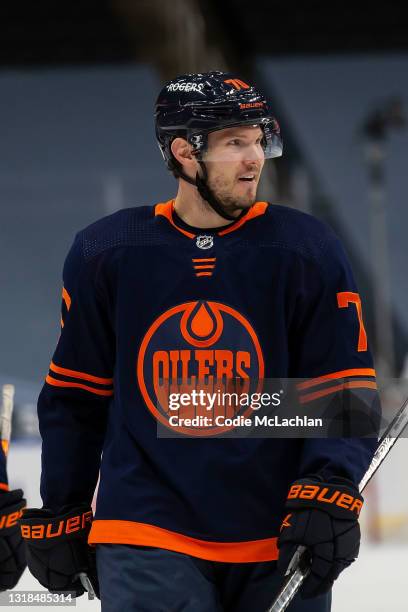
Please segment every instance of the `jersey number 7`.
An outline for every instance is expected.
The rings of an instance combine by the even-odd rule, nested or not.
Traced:
[[[351,304],[355,304],[359,323],[359,333],[357,350],[360,352],[367,351],[367,335],[364,326],[362,315],[362,310],[361,301],[360,297],[358,293],[350,292],[338,292],[337,295],[337,303],[339,308],[347,308]]]

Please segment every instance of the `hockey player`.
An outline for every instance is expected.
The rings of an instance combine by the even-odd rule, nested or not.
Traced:
[[[73,589],[78,596],[85,591],[79,574],[86,573],[100,595],[104,612],[221,612],[264,612],[280,587],[282,576],[297,545],[306,544],[312,555],[312,572],[289,609],[295,612],[325,612],[330,609],[331,587],[338,574],[357,557],[360,537],[358,515],[363,502],[356,486],[370,462],[375,446],[375,439],[278,439],[222,437],[225,427],[210,420],[194,430],[193,419],[173,422],[173,416],[193,416],[190,407],[175,412],[169,405],[169,391],[205,378],[209,381],[252,381],[267,378],[308,378],[299,391],[302,405],[311,410],[319,397],[337,398],[351,406],[357,393],[375,394],[375,376],[354,280],[343,249],[331,229],[314,218],[289,208],[256,201],[257,187],[265,160],[283,153],[279,128],[262,93],[232,74],[212,73],[180,76],[164,86],[156,105],[156,137],[168,168],[178,179],[178,196],[168,202],[121,210],[78,233],[65,263],[62,308],[62,332],[37,406],[43,443],[41,492],[45,508],[26,512],[21,529],[28,545],[30,570],[49,590]],[[94,521],[90,506],[100,470],[100,479]],[[158,427],[174,435],[158,437]]]
[[[2,444],[0,446],[0,591],[4,591],[9,589],[13,589],[17,584],[26,567],[26,555],[25,544],[22,538],[18,521],[22,514],[22,510],[25,506],[25,501],[22,489],[9,490],[7,471],[5,450]]]

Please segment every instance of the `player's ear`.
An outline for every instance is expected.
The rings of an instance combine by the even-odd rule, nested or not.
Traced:
[[[171,146],[171,151],[177,161],[182,165],[191,162],[195,159],[192,151],[192,147],[184,138],[178,137],[172,141]]]

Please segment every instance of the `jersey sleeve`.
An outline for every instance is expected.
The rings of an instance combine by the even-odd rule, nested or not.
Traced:
[[[293,377],[301,379],[297,386],[299,405],[306,414],[313,416],[313,411],[328,415],[326,437],[304,439],[299,476],[318,473],[325,479],[333,475],[344,476],[358,484],[369,465],[376,447],[380,416],[380,407],[375,372],[364,323],[362,304],[347,257],[339,240],[331,234],[320,260],[303,262],[300,275],[296,324],[293,335],[291,372]]]
[[[104,281],[103,257],[96,257],[87,262],[83,257],[81,238],[78,234],[64,264],[61,317],[61,332],[38,403],[39,426],[42,439],[42,459],[41,492],[44,506],[57,511],[65,504],[91,502],[97,481],[109,407],[113,394],[114,335],[108,309],[108,290]]]

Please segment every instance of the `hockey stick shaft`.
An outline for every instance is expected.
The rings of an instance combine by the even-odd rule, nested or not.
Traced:
[[[10,384],[6,384],[2,386],[2,399],[0,415],[0,438],[2,447],[5,454],[7,456],[11,434],[12,412],[13,414],[15,386]]]
[[[359,484],[359,491],[362,492],[382,463],[408,424],[408,399],[406,399],[395,417],[386,430],[381,438],[370,465]],[[292,572],[275,599],[272,605],[266,612],[283,612],[294,598],[310,571],[310,567],[306,559],[306,548],[299,545],[289,565],[288,570]]]

